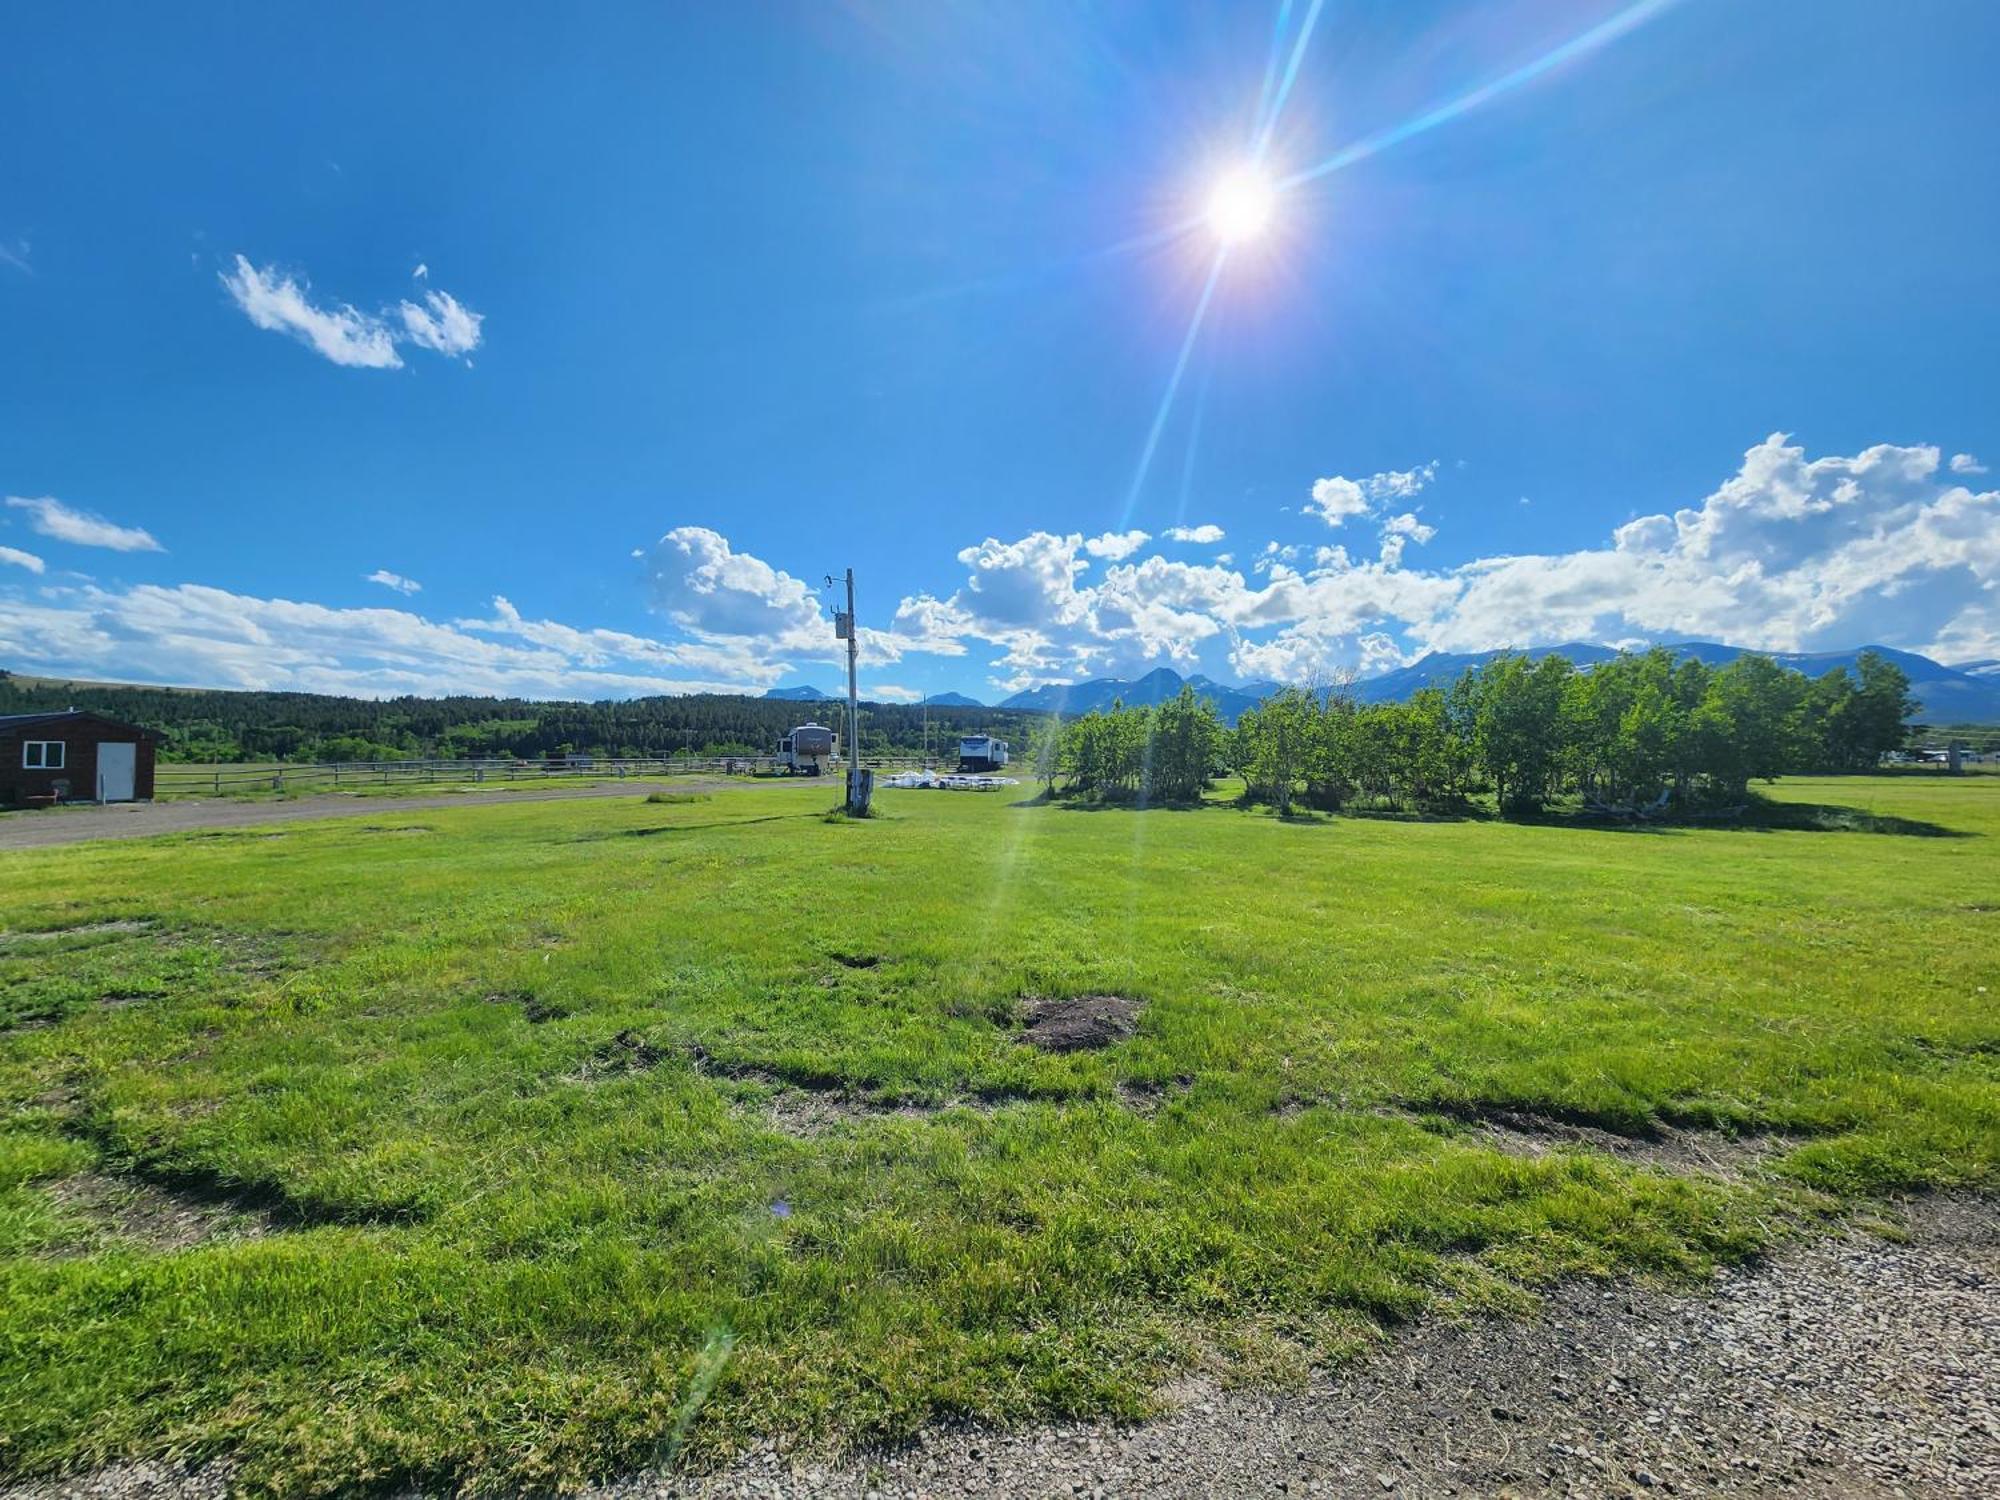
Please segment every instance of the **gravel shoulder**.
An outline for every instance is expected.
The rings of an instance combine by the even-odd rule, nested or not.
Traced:
[[[351,816],[605,797],[637,797],[654,791],[709,792],[775,783],[734,778],[632,779],[575,786],[500,789],[401,797],[317,794],[281,801],[177,800],[81,807],[0,815],[0,850],[55,846],[95,840],[135,838]]]
[[[1908,1244],[1853,1231],[1791,1249],[1762,1266],[1726,1275],[1706,1294],[1670,1295],[1630,1285],[1570,1285],[1547,1297],[1539,1318],[1418,1325],[1362,1363],[1285,1394],[1187,1388],[1175,1413],[1143,1425],[1059,1424],[1005,1433],[959,1428],[836,1466],[792,1466],[768,1451],[708,1477],[639,1476],[600,1489],[596,1500],[661,1500],[665,1497],[1150,1496],[1622,1496],[1629,1495],[1988,1496],[2000,1493],[2000,1202],[1938,1197],[1907,1204]]]
[[[640,1474],[593,1490],[591,1500],[720,1500],[724,1497],[874,1497],[1545,1496],[1990,1496],[2000,1487],[2000,1201],[1941,1196],[1905,1204],[1906,1244],[1852,1230],[1802,1245],[1693,1294],[1669,1294],[1628,1284],[1567,1286],[1549,1296],[1535,1319],[1424,1323],[1402,1333],[1369,1359],[1282,1394],[1184,1387],[1174,1413],[1143,1425],[1049,1424],[1003,1433],[968,1427],[935,1430],[915,1443],[830,1465],[796,1464],[767,1449],[711,1475]],[[0,1489],[0,1500],[152,1496],[196,1500],[227,1494],[227,1472],[139,1463],[83,1477]]]

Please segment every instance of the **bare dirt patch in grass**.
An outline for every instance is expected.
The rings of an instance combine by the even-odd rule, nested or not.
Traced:
[[[998,1106],[995,1102],[956,1097],[942,1102],[885,1102],[848,1092],[782,1086],[760,1097],[745,1095],[738,1100],[739,1110],[780,1133],[802,1139],[816,1139],[844,1126],[886,1119],[927,1120],[951,1110],[971,1110],[989,1114]]]
[[[139,935],[149,932],[155,924],[145,919],[114,919],[86,923],[65,927],[0,934],[0,947],[20,946],[31,950],[38,944],[77,938],[113,938]]]
[[[136,1243],[155,1251],[176,1251],[222,1239],[241,1239],[269,1233],[273,1226],[267,1215],[228,1200],[175,1193],[153,1183],[101,1172],[86,1172],[57,1181],[47,1189],[55,1204],[113,1239]]]
[[[1026,1006],[1026,1024],[1018,1040],[1046,1052],[1059,1053],[1105,1048],[1125,1040],[1135,1033],[1143,1002],[1117,995],[1089,995],[1071,998],[1032,1000]]]
[[[1168,1081],[1148,1080],[1122,1080],[1115,1086],[1114,1096],[1121,1106],[1143,1117],[1150,1117],[1158,1113],[1162,1107],[1186,1095],[1193,1086],[1194,1079],[1184,1074]]]
[[[638,1032],[628,1028],[595,1048],[572,1076],[577,1081],[589,1081],[647,1071],[655,1067],[672,1055],[670,1050],[650,1043]]]
[[[1437,1115],[1465,1127],[1465,1138],[1506,1154],[1531,1158],[1580,1149],[1601,1152],[1627,1162],[1677,1173],[1699,1172],[1732,1180],[1754,1172],[1795,1143],[1790,1138],[1766,1134],[1735,1135],[1656,1124],[1641,1133],[1620,1133],[1598,1125],[1540,1112],[1488,1105],[1427,1106],[1434,1113],[1430,1121],[1414,1110],[1396,1112],[1432,1128]]]
[[[526,991],[513,990],[488,992],[483,998],[487,1004],[518,1006],[527,1022],[537,1025],[566,1018],[573,1013],[567,1006]]]

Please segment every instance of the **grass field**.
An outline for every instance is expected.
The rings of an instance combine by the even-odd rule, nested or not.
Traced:
[[[1229,806],[1139,813],[1018,805],[1018,797],[884,792],[875,821],[828,820],[825,787],[761,787],[684,799],[493,805],[0,856],[0,1471],[52,1472],[129,1454],[234,1455],[248,1481],[295,1494],[411,1478],[497,1490],[724,1452],[762,1434],[821,1444],[900,1434],[942,1415],[1138,1414],[1180,1369],[1280,1382],[1402,1318],[1529,1305],[1533,1288],[1565,1275],[1697,1275],[1876,1195],[1947,1184],[1993,1189],[2000,1141],[2000,777],[1783,782],[1796,830],[1627,830],[1348,818],[1287,823]],[[1598,1151],[1512,1152],[1478,1121],[1500,1111],[1639,1134],[1665,1124],[1771,1138],[1770,1170],[1731,1176],[1669,1170]],[[1141,1001],[1135,1035],[1103,1049],[1047,1054],[1018,1040],[1033,1001],[1095,994]]]

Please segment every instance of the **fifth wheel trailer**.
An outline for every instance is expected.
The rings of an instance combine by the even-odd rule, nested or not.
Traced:
[[[776,758],[778,765],[789,774],[821,775],[834,756],[835,746],[834,730],[826,726],[810,723],[796,728],[779,741]]]

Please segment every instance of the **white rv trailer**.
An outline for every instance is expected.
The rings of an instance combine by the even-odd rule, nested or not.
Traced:
[[[835,755],[835,735],[832,728],[810,723],[796,728],[780,740],[776,757],[777,764],[788,774],[822,775]]]
[[[1009,761],[1009,747],[1006,741],[987,735],[974,735],[960,738],[958,772],[994,772],[1004,767]]]

